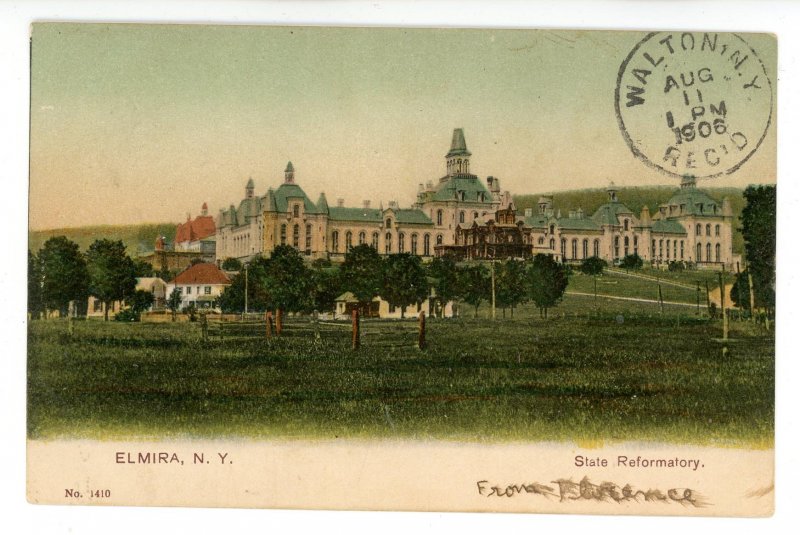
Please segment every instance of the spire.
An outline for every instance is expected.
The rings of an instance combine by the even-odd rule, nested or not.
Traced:
[[[294,183],[294,169],[293,165],[291,161],[289,161],[286,167],[285,172],[285,183]]]
[[[272,212],[277,212],[277,205],[273,189],[269,188],[266,195],[266,206],[265,211]]]
[[[447,176],[451,176],[463,174],[469,174],[469,158],[471,155],[467,148],[463,130],[462,128],[454,128],[450,150],[446,155]]]
[[[251,176],[248,181],[246,185],[245,197],[248,198],[252,198],[254,194],[254,182]]]
[[[643,205],[640,215],[640,222],[641,226],[646,227],[652,226],[652,221],[648,205]]]
[[[208,214],[208,207],[206,202],[204,202],[201,208],[201,215],[203,216],[207,216]]]
[[[323,213],[326,214],[329,212],[329,206],[324,192],[322,192],[319,197],[317,204],[318,209]]]

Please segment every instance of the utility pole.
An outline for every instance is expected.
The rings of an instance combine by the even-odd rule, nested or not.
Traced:
[[[492,307],[491,315],[493,322],[496,318],[496,298],[495,275],[495,261],[493,258],[491,261],[491,285],[492,295],[491,293]]]
[[[719,274],[720,296],[720,303],[723,321],[723,340],[726,341],[728,340],[728,323],[727,316],[725,308],[725,297],[724,274],[724,265]]]
[[[248,265],[246,262],[244,266],[245,272],[245,285],[244,306],[244,314],[248,314]]]

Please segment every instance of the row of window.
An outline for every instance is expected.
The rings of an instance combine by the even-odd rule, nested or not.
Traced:
[[[415,255],[419,255],[419,235],[413,232],[410,236],[410,249],[406,251],[406,233],[400,232],[397,236],[397,252],[402,253],[409,252]],[[331,252],[336,253],[340,253],[340,234],[338,230],[332,232],[331,239]],[[431,234],[424,234],[423,239],[422,256],[431,256]],[[390,254],[396,251],[393,248],[393,236],[388,231],[385,235],[384,253]],[[344,252],[349,251],[353,246],[353,234],[350,230],[345,233]],[[370,246],[377,250],[379,246],[379,232],[373,232],[371,236]],[[367,243],[367,234],[363,231],[358,234],[358,245],[363,245]],[[436,237],[436,245],[441,245],[443,242],[443,236],[439,233]]]
[[[696,236],[701,236],[703,231],[702,224],[698,223],[695,228],[695,232]],[[705,224],[705,236],[711,236],[711,224]],[[718,237],[720,233],[721,228],[719,224],[714,225],[714,235]]]
[[[207,295],[211,295],[211,286],[195,286],[195,294],[200,295],[202,289],[202,294]],[[187,286],[182,288],[180,287],[176,287],[185,295],[192,295],[193,291],[193,286]]]

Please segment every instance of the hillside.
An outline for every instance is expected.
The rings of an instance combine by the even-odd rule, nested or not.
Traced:
[[[56,236],[65,236],[79,245],[82,250],[86,250],[93,241],[104,238],[114,240],[121,240],[126,245],[129,255],[136,256],[139,252],[153,249],[155,240],[159,235],[165,236],[168,242],[173,243],[177,225],[170,223],[162,223],[160,224],[121,225],[109,225],[78,227],[36,231],[29,231],[29,249],[33,252],[37,252],[48,238]]]
[[[519,211],[529,208],[537,209],[537,203],[540,195],[552,195],[555,211],[561,210],[562,215],[566,217],[571,209],[582,208],[585,213],[589,215],[593,214],[600,205],[607,202],[608,194],[604,189],[589,189],[536,194],[515,195],[514,200]],[[660,204],[668,200],[677,188],[666,186],[657,186],[653,187],[618,187],[618,199],[638,215],[645,204],[653,215]],[[743,253],[744,247],[743,238],[739,229],[739,218],[745,203],[741,189],[733,188],[702,188],[709,196],[721,202],[723,198],[728,197],[735,218],[734,223],[733,249],[734,253]]]

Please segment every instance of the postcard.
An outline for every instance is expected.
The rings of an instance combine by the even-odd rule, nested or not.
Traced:
[[[630,31],[373,28],[78,23],[39,23],[32,25],[28,300],[27,497],[34,504],[113,505],[769,517],[774,509],[774,464],[777,42],[774,35],[712,31]]]

